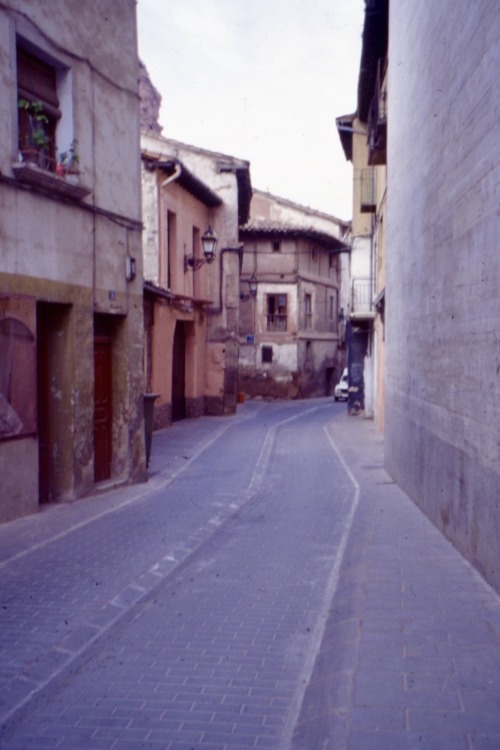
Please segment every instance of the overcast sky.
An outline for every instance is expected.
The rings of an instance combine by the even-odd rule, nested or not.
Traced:
[[[253,187],[263,190],[345,219],[351,218],[352,168],[345,160],[335,125],[336,116],[355,111],[365,0],[138,0],[139,55],[147,67],[153,83],[162,96],[161,122],[164,136],[201,147],[249,160]]]

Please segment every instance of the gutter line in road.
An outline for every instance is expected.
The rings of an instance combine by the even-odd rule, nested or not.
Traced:
[[[359,504],[360,492],[360,487],[355,477],[343,457],[328,430],[327,424],[323,428],[332,449],[353,486],[354,493],[352,501],[342,533],[334,563],[327,582],[323,603],[311,641],[311,647],[307,655],[303,671],[301,675],[300,682],[302,689],[297,696],[295,704],[291,710],[291,720],[287,723],[288,729],[284,734],[280,746],[280,750],[292,750],[294,733],[300,714],[306,690],[312,677],[316,661],[324,635],[333,599],[339,583],[341,567],[350,535],[356,511]]]

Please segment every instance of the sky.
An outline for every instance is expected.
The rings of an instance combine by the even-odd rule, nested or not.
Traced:
[[[251,186],[343,219],[350,219],[352,214],[352,165],[345,160],[335,124],[335,117],[355,111],[365,0],[137,0],[139,54],[162,98],[160,121],[165,137],[250,161]]]

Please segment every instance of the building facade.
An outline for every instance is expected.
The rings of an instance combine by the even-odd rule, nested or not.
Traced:
[[[249,397],[293,398],[331,395],[345,363],[343,312],[341,302],[342,273],[345,266],[342,260],[348,248],[344,240],[349,225],[335,218],[261,191],[253,191],[250,222],[240,230],[244,251],[240,282],[240,336],[239,389]]]
[[[346,158],[353,163],[353,212],[350,263],[350,298],[348,306],[347,338],[348,346],[349,386],[348,412],[352,415],[363,415],[374,418],[379,431],[384,429],[385,401],[385,234],[387,194],[386,155],[387,127],[387,84],[388,2],[384,1],[366,5],[356,113],[337,117],[337,128]]]
[[[57,0],[35,8],[29,0],[5,0],[0,11],[2,127],[0,131],[0,202],[1,208],[0,281],[0,521],[36,511],[40,503],[76,499],[110,483],[137,481],[145,476],[143,416],[142,343],[143,339],[140,178],[135,2]]]
[[[205,414],[217,415],[234,412],[236,403],[238,357],[239,271],[242,251],[238,237],[239,221],[246,221],[250,205],[251,189],[248,162],[170,140],[142,130],[144,244],[146,349],[145,365],[148,390],[157,394],[154,412],[154,423],[157,428],[166,426],[177,419]],[[208,261],[203,252],[203,240],[208,229],[217,237],[217,247]]]
[[[437,5],[428,1],[417,4],[391,2],[389,24],[389,102],[387,242],[386,379],[386,464],[394,478],[491,584],[500,590],[500,380],[499,322],[500,318],[500,263],[498,258],[500,161],[498,143],[500,19],[497,3],[486,0],[470,3],[445,0]]]

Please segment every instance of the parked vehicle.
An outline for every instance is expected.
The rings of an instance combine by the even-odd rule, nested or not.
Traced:
[[[334,397],[335,401],[343,400],[347,400],[348,396],[348,368],[344,368],[340,379],[334,390]]]

